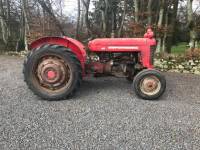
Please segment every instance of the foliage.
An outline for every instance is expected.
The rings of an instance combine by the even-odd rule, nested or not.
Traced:
[[[185,73],[190,73],[200,75],[200,60],[198,59],[195,60],[191,59],[190,60],[182,59],[179,58],[178,60],[176,59],[157,59],[155,62],[155,64],[156,68],[162,71],[176,72]]]
[[[75,0],[78,4],[77,14],[77,18],[71,17],[64,14],[64,7],[63,0],[0,0],[0,52],[3,49],[7,50],[12,49],[16,49],[16,51],[27,49],[28,43],[42,36],[57,36],[66,35],[85,42],[91,39],[99,37],[142,37],[146,29],[146,27],[150,25],[154,29],[158,43],[157,52],[180,53],[184,51],[185,44],[181,44],[174,47],[178,42],[185,42],[190,43],[191,48],[197,47],[196,41],[200,38],[200,26],[199,28],[200,16],[198,11],[192,11],[193,0]]]

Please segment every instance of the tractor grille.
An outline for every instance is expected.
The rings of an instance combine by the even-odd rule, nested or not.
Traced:
[[[154,55],[156,50],[156,46],[151,46],[150,51],[151,49],[150,56],[150,64],[153,65],[154,65]]]

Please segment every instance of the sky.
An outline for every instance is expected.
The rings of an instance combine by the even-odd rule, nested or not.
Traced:
[[[77,11],[78,7],[77,9],[78,5],[77,7],[78,3],[77,5],[77,0],[64,0],[65,10],[66,14],[71,14],[69,15],[76,16],[77,15]],[[91,10],[93,8],[91,4],[90,7]]]
[[[66,14],[69,14],[73,16],[76,16],[77,12],[77,0],[64,0],[65,10]]]

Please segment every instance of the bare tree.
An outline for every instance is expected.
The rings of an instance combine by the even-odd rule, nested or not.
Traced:
[[[176,25],[178,21],[177,22],[177,18],[178,10],[179,0],[174,0],[172,3],[173,9],[171,19],[171,24],[170,22],[171,26],[171,33],[169,37],[168,38],[168,42],[166,46],[167,46],[166,48],[166,52],[169,53],[171,53],[171,50],[173,42],[176,40],[176,33],[177,33],[175,29],[176,29]]]
[[[176,23],[180,24],[184,27],[187,22],[187,31],[190,31],[190,35],[185,34],[184,41],[186,41],[190,37],[191,49],[197,48],[197,44],[198,27],[200,15],[197,13],[197,9],[192,11],[192,5],[194,0],[77,0],[78,8],[77,22],[72,18],[63,13],[63,0],[0,0],[0,46],[4,49],[8,46],[9,49],[14,49],[16,42],[18,43],[18,49],[27,49],[27,44],[43,36],[63,35],[66,33],[70,36],[76,36],[77,39],[85,41],[88,36],[93,37],[95,36],[100,37],[115,37],[115,33],[118,37],[127,36],[125,37],[142,36],[144,32],[144,26],[147,24],[151,25],[155,28],[158,45],[157,52],[170,52],[171,47],[180,39],[178,32],[183,32],[181,28],[177,29]],[[177,12],[185,12],[182,20],[177,16]],[[183,5],[183,7],[179,7],[179,2],[186,1],[188,5]],[[91,11],[90,6],[91,2],[95,6]]]
[[[135,16],[135,22],[138,23],[139,23],[139,1],[138,0],[134,0],[134,4],[135,8],[134,7],[135,14],[134,12]]]
[[[0,22],[1,26],[2,38],[5,45],[9,44],[8,43],[8,27],[6,21],[7,17],[6,19],[5,12],[3,6],[3,2],[4,1],[0,0]]]
[[[29,30],[30,32],[29,25],[27,15],[27,0],[22,0],[22,5],[23,19],[24,17],[23,22],[24,20],[23,24],[23,28],[22,28],[24,35],[23,37],[24,39],[25,50],[28,51],[28,44],[27,35],[30,35]]]
[[[79,34],[80,22],[81,8],[81,1],[79,0],[77,0],[78,8],[77,22],[76,31],[76,38],[79,39]]]
[[[107,20],[108,16],[107,18],[108,12],[109,3],[108,0],[103,0],[101,6],[101,15],[102,19],[101,17],[102,21],[102,26],[103,30],[102,28],[103,34],[103,36],[105,36],[107,31]]]
[[[164,32],[163,40],[162,45],[162,52],[166,52],[165,51],[167,47],[166,45],[167,45],[168,30],[169,18],[169,13],[168,15],[169,11],[169,7],[167,7],[165,14],[165,19]]]
[[[89,35],[91,36],[92,34],[90,27],[89,16],[89,10],[90,4],[90,0],[82,0],[83,5],[85,8],[85,14],[84,19],[85,17],[85,23],[88,34]]]
[[[195,30],[195,26],[193,12],[193,7],[192,9],[193,5],[193,0],[187,0],[187,17],[188,25],[187,25],[190,30],[190,48],[193,49],[198,46],[197,42],[196,44],[197,34]]]
[[[148,8],[148,24],[151,25],[152,25],[152,4],[153,0],[149,0],[148,3],[147,10]]]
[[[163,24],[164,12],[165,6],[164,8],[165,4],[165,0],[161,0],[160,7],[159,17],[158,24],[158,28],[160,28],[161,29]],[[161,34],[158,38],[158,41],[156,53],[157,51],[158,53],[161,52],[162,43],[162,39]]]
[[[48,5],[44,2],[46,1],[41,0],[37,0],[38,2],[41,6],[52,18],[55,22],[59,29],[62,35],[65,35],[65,33],[62,27],[60,22],[59,21],[56,17],[54,13],[53,14],[53,10],[51,6],[52,5],[46,6]],[[50,3],[50,1],[48,0],[47,1],[49,5]]]
[[[124,10],[122,15],[122,19],[118,32],[118,37],[121,37],[122,31],[124,25],[126,14],[127,4],[127,0],[124,0]]]

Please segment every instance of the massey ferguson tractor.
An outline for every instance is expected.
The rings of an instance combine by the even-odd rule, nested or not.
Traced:
[[[156,41],[152,29],[149,27],[143,38],[108,38],[96,39],[89,42],[87,47],[89,55],[87,55],[85,46],[77,40],[67,37],[45,37],[35,41],[30,46],[30,51],[24,63],[24,75],[25,81],[30,89],[38,96],[45,100],[60,100],[67,99],[75,94],[75,93],[79,88],[84,78],[92,75],[95,77],[113,76],[119,78],[125,78],[133,83],[132,87],[138,97],[147,100],[156,100],[163,94],[166,88],[166,81],[164,76],[158,71],[153,68],[154,58],[154,54],[156,46]]]

